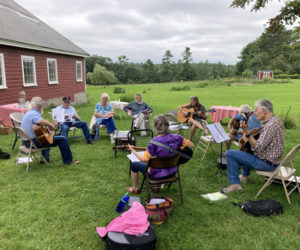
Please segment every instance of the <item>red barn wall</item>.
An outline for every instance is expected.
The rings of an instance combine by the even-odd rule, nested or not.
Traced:
[[[64,96],[70,96],[74,102],[75,93],[85,93],[85,65],[83,57],[79,57],[46,52],[0,45],[0,53],[3,53],[4,59],[6,83],[7,89],[0,89],[0,105],[18,102],[18,93],[23,89],[26,93],[26,99],[29,100],[35,96],[39,96],[51,103],[51,99],[60,98]],[[29,87],[24,87],[23,84],[22,65],[21,56],[30,56],[35,57],[36,77],[37,86]],[[48,84],[47,58],[53,58],[57,60],[57,64],[58,84]],[[76,76],[76,61],[82,61],[83,73],[83,81],[77,83]]]

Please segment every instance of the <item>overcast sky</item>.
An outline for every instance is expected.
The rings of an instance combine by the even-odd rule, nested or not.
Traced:
[[[145,62],[148,58],[156,63],[160,63],[165,50],[171,50],[175,61],[181,58],[181,54],[185,47],[191,47],[193,61],[196,62],[208,60],[210,62],[220,62],[228,64],[236,64],[242,48],[255,39],[264,31],[267,20],[277,14],[281,5],[277,0],[271,1],[266,8],[258,12],[250,12],[249,8],[243,9],[229,8],[231,0],[16,0],[19,4],[78,45],[89,53],[109,57],[116,61],[118,56],[126,55],[131,62]]]

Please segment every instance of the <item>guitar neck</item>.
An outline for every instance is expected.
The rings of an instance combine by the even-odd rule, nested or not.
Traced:
[[[118,145],[120,146],[115,146],[114,145],[113,150],[120,149],[128,150],[128,146],[126,145]],[[132,146],[133,149],[137,150],[141,150],[145,151],[146,149],[147,148],[143,147]]]

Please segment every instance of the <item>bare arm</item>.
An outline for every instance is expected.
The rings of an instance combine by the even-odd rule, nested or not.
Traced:
[[[130,144],[128,144],[128,148],[130,151],[131,152],[141,161],[144,162],[146,162],[146,160],[143,155],[137,153]]]
[[[55,121],[51,123],[47,120],[43,119],[41,119],[37,124],[42,126],[46,126],[53,130],[54,130],[57,124]]]
[[[186,105],[181,105],[178,107],[179,109],[182,113],[182,114],[186,116],[187,114],[183,109],[188,107],[189,104],[184,104]]]
[[[192,148],[194,147],[194,144],[190,141],[188,141],[187,147]]]

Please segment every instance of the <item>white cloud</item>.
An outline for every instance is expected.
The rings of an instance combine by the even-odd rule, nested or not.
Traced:
[[[242,9],[229,8],[231,0],[107,0],[87,0],[83,1],[65,0],[16,0],[19,4],[91,54],[95,54],[109,57],[114,60],[121,55],[125,55],[133,62],[144,62],[149,58],[158,64],[165,50],[171,50],[175,60],[180,59],[181,53],[187,46],[191,48],[194,62],[209,60],[211,62],[236,63],[241,50],[248,43],[256,39],[264,31],[264,25],[270,17],[274,17],[280,8],[280,2],[274,0],[264,9],[258,12],[250,12],[250,8]]]

